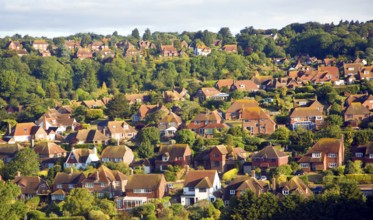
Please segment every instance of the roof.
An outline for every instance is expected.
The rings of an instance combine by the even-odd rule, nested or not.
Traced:
[[[360,115],[365,115],[370,114],[370,112],[368,108],[364,106],[359,102],[352,102],[347,108],[345,112],[345,114]]]
[[[282,188],[288,190],[290,194],[291,193],[294,193],[305,196],[308,196],[313,194],[312,192],[304,182],[297,176],[293,176],[289,181],[284,184]]]
[[[90,154],[97,154],[93,151],[95,150],[85,149],[80,148],[78,149],[73,149],[70,153],[70,155],[72,155],[75,157],[69,156],[67,161],[65,162],[68,163],[86,163],[87,160]]]
[[[221,93],[220,91],[213,87],[203,87],[205,88],[201,88],[201,92],[205,95],[206,98],[209,98],[217,95]]]
[[[105,166],[103,165],[101,165],[96,171],[96,172],[91,173],[87,178],[82,181],[82,183],[87,182],[105,182],[109,183],[115,181],[127,180],[128,179],[126,175],[125,175],[119,171],[115,170],[111,170]]]
[[[223,87],[227,87],[229,89],[234,82],[234,79],[221,79],[217,81],[215,85],[218,89],[222,89]]]
[[[356,74],[360,71],[363,66],[363,64],[361,63],[344,63],[343,67],[344,69],[344,74],[345,76],[351,74]]]
[[[106,106],[105,105],[102,100],[86,100],[88,101],[83,101],[82,104],[89,108],[100,107]]]
[[[274,122],[272,119],[262,108],[258,107],[247,107],[242,109],[242,119],[245,120],[255,120],[264,119],[268,119]]]
[[[172,145],[162,145],[160,146],[159,155],[161,156],[167,154],[169,155],[169,160],[172,161],[181,157],[187,156],[186,153],[189,148],[190,155],[191,153],[190,148],[188,144],[174,144]]]
[[[61,154],[68,152],[65,150],[60,146],[54,143],[50,142],[43,142],[41,143],[36,144],[34,148],[33,148],[36,153],[40,155],[45,155],[56,154],[63,153]]]
[[[259,103],[255,100],[253,99],[251,100],[245,99],[241,100],[238,100],[234,101],[231,105],[227,110],[226,113],[230,113],[235,112],[243,108],[250,107],[259,107]]]
[[[126,190],[131,189],[131,190],[136,189],[150,189],[154,191],[159,188],[162,181],[163,179],[165,182],[164,175],[162,174],[134,174],[128,178],[128,181],[126,186]]]
[[[234,86],[235,86],[237,90],[242,91],[255,91],[259,90],[259,85],[254,82],[255,81],[249,80],[236,80],[238,81],[234,81]]]
[[[40,177],[36,176],[16,176],[14,180],[14,183],[20,187],[22,191],[23,194],[36,194],[39,186],[42,181],[42,180]]]
[[[181,117],[172,112],[169,113],[169,114],[164,117],[160,120],[159,119],[159,123],[167,123],[174,122],[178,125],[182,124],[182,120]]]
[[[315,143],[299,161],[300,163],[311,162],[322,162],[323,158],[327,152],[328,153],[336,153],[338,156],[339,151],[343,148],[344,148],[344,144],[343,139],[329,138],[320,138],[317,143]],[[312,158],[312,153],[323,153],[323,157],[317,158]]]
[[[122,121],[108,121],[107,123],[107,127],[110,133],[110,134],[114,135],[112,134],[132,133],[132,132],[136,133],[138,131],[131,126],[126,123],[128,122]]]
[[[191,170],[186,174],[184,183],[184,187],[195,187],[199,186],[202,188],[208,188],[212,187],[213,183],[214,183],[217,172],[216,170]],[[207,177],[208,181],[206,179]]]
[[[99,131],[98,130],[94,130],[82,129],[83,130],[79,130],[76,132],[71,133],[65,138],[65,142],[72,143],[76,141],[92,142],[95,141],[109,140],[109,138],[104,135]]]
[[[0,147],[0,155],[13,155],[17,153],[19,151],[24,149],[25,148],[21,145],[17,144],[1,144]]]
[[[12,134],[12,136],[17,136],[32,135],[33,127],[36,127],[36,124],[32,122],[29,122],[25,123],[17,123]]]
[[[322,116],[322,111],[320,111],[316,108],[318,107],[295,107],[290,115],[290,118],[304,117],[317,116]]]
[[[237,45],[224,45],[223,48],[224,51],[229,52],[237,52]]]
[[[149,114],[154,113],[159,111],[163,111],[164,113],[168,113],[169,111],[167,107],[163,105],[162,106],[156,105],[148,105],[142,104],[144,105],[141,105],[138,111],[138,113],[141,119],[143,119]]]
[[[270,159],[274,158],[289,157],[282,151],[278,151],[280,150],[275,149],[275,147],[268,145],[268,146],[264,148],[257,153],[256,153],[251,157],[254,158],[266,158]]]
[[[229,200],[231,196],[230,194],[230,190],[243,191],[249,190],[252,191],[258,196],[261,194],[264,188],[267,184],[265,182],[256,180],[256,179],[246,175],[238,175],[233,179],[225,189],[224,194],[224,198],[225,200]]]
[[[177,49],[172,45],[162,45],[161,48],[162,51],[176,51],[177,53]]]
[[[81,183],[81,182],[85,177],[83,173],[84,172],[72,172],[68,173],[62,172],[58,172],[55,177],[54,179],[54,183],[52,183],[56,185],[59,184],[77,184]]]
[[[122,145],[118,146],[109,146],[107,147],[102,151],[101,158],[122,158],[126,155],[128,157],[132,158],[132,160],[134,159],[134,155],[132,151],[129,147]]]

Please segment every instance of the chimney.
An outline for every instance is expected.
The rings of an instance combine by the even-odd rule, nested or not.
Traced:
[[[35,144],[35,140],[33,139],[31,139],[31,147],[33,148]]]
[[[16,177],[20,177],[21,176],[21,172],[19,171],[16,172]]]
[[[117,142],[117,146],[121,145],[120,144],[120,141],[118,137]]]
[[[70,167],[70,173],[68,174],[73,174],[73,169],[74,168]]]
[[[96,155],[97,154],[97,150],[96,146],[94,146],[93,151]]]
[[[272,191],[275,192],[276,190],[276,180],[274,176],[272,179],[272,184],[271,188],[272,186]]]
[[[130,176],[132,176],[134,172],[132,168],[130,168]]]
[[[10,123],[8,121],[8,135],[11,135],[12,129],[12,127]]]
[[[96,172],[96,177],[95,181],[98,182],[99,180],[99,173],[97,169]]]
[[[254,178],[255,178],[255,170],[253,168],[251,171],[251,177]]]

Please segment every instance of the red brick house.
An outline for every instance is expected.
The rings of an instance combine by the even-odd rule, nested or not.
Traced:
[[[102,165],[96,171],[91,174],[81,182],[82,184],[82,188],[86,188],[92,193],[96,193],[100,199],[106,195],[110,198],[117,196],[122,196],[125,190],[125,187],[127,183],[127,176],[120,172],[116,170],[109,170],[106,166]]]
[[[316,171],[330,169],[335,168],[342,165],[344,158],[344,143],[343,139],[327,138],[321,138],[318,142],[311,147],[307,152],[299,161],[302,170],[307,171]]]
[[[324,119],[322,111],[319,106],[312,106],[308,107],[300,107],[294,108],[290,115],[290,125],[292,129],[293,130],[294,130],[299,127],[306,128],[304,129],[311,130],[315,130],[320,128],[324,123]]]
[[[373,65],[369,66],[366,66],[362,67],[359,73],[360,80],[368,80],[368,81],[373,79]]]
[[[44,180],[37,176],[21,176],[19,172],[18,173],[16,177],[15,176],[14,182],[21,190],[21,198],[24,199],[28,199],[37,196],[41,197],[45,200],[48,196],[50,192],[50,189],[48,185]]]
[[[236,90],[243,92],[255,92],[259,90],[259,85],[255,83],[251,80],[234,80],[234,81],[230,88],[230,92],[231,90],[232,92]]]
[[[178,52],[176,48],[172,45],[161,45],[161,55],[164,57],[174,57],[178,56]]]
[[[234,79],[222,79],[218,80],[215,84],[215,88],[216,88],[221,91],[225,86],[227,90],[229,90],[233,84],[234,83]]]
[[[344,122],[354,127],[358,127],[360,123],[364,121],[369,120],[371,113],[368,108],[364,106],[359,102],[352,102],[347,108],[344,113]]]
[[[191,121],[187,126],[188,129],[190,129],[196,133],[200,135],[212,135],[214,129],[218,130],[218,131],[225,128],[229,128],[229,126],[223,122],[223,119],[217,110],[213,110],[215,111],[209,111],[205,113],[200,113],[194,117]]]
[[[242,114],[242,109],[249,107],[259,107],[259,103],[256,100],[252,99],[251,100],[247,99],[242,99],[244,100],[235,100],[227,110],[225,114],[225,119],[228,120],[241,119]]]
[[[224,45],[222,49],[224,51],[228,53],[237,53],[238,49],[237,51],[237,45]]]
[[[373,164],[373,142],[369,142],[369,143],[363,145],[359,145],[354,151],[352,158],[353,161],[358,160],[362,161],[362,162],[364,166],[368,164]]]
[[[240,118],[242,119],[242,127],[243,129],[247,129],[250,133],[254,135],[259,134],[272,134],[275,130],[276,124],[274,121],[262,108],[258,107],[247,107],[242,109],[242,113]]]
[[[163,198],[166,188],[167,183],[165,179],[163,174],[135,174],[128,177],[128,181],[125,190],[125,197],[116,197],[115,201],[117,205],[117,209],[123,210],[124,209],[130,209],[136,207],[154,200]]]
[[[339,71],[337,67],[333,66],[329,66],[327,67],[319,67],[317,73],[311,80],[314,84],[319,83],[334,82],[339,80]]]
[[[59,159],[64,158],[67,156],[67,151],[60,146],[52,142],[42,142],[37,144],[36,144],[33,150],[39,155],[39,159],[41,163],[41,166],[45,168],[50,168],[54,166],[54,165]]]
[[[229,170],[235,168],[236,164],[240,164],[242,165],[245,161],[247,157],[247,154],[245,150],[241,148],[237,147],[238,148],[230,148],[224,145],[217,145],[212,148],[209,153],[209,157],[210,165],[207,169],[217,170],[219,173],[223,173]]]
[[[344,63],[343,67],[344,69],[344,76],[347,77],[351,75],[358,75],[360,73],[361,69],[363,66],[363,64],[359,63]]]
[[[158,156],[155,161],[155,167],[157,170],[164,171],[166,170],[168,165],[177,166],[183,167],[187,165],[191,165],[192,157],[192,152],[188,144],[173,144],[171,145],[161,145],[160,148]]]
[[[72,168],[69,173],[62,172],[58,172],[55,177],[54,180],[52,187],[51,200],[54,201],[60,201],[64,200],[71,190],[75,188],[79,188],[82,186],[81,183],[85,178],[85,175],[81,172],[73,172]]]
[[[373,95],[365,94],[352,94],[348,96],[345,101],[345,106],[347,107],[351,105],[351,103],[355,102],[359,102],[368,109],[371,110],[373,110]]]
[[[254,168],[258,167],[262,169],[270,168],[274,167],[278,167],[282,165],[288,164],[288,158],[289,156],[282,151],[278,150],[274,147],[269,145],[258,152],[252,155],[252,167]]]
[[[199,100],[201,102],[208,100],[227,100],[229,96],[229,94],[220,92],[220,91],[213,87],[205,87],[198,90],[196,96]]]
[[[28,123],[17,123],[15,127],[9,131],[8,130],[8,134],[5,135],[6,138],[10,138],[14,140],[16,142],[29,142],[33,140],[35,141],[39,141],[44,140],[44,141],[48,140],[48,135],[46,131],[41,127],[36,125],[37,124],[30,122],[26,122]]]

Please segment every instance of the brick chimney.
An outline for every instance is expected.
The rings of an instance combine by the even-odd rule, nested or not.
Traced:
[[[274,176],[272,179],[272,182],[271,187],[273,192],[277,191],[276,190],[276,180]]]
[[[99,173],[97,169],[96,172],[96,177],[95,181],[98,182],[99,180]]]
[[[20,177],[21,176],[21,172],[19,171],[16,172],[16,177]]]
[[[252,178],[256,178],[255,175],[255,170],[253,168],[251,171],[251,176]]]

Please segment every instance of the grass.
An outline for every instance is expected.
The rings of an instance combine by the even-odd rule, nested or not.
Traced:
[[[321,174],[320,174],[310,173],[312,174],[308,174],[308,181],[316,184],[322,183],[323,179]]]

